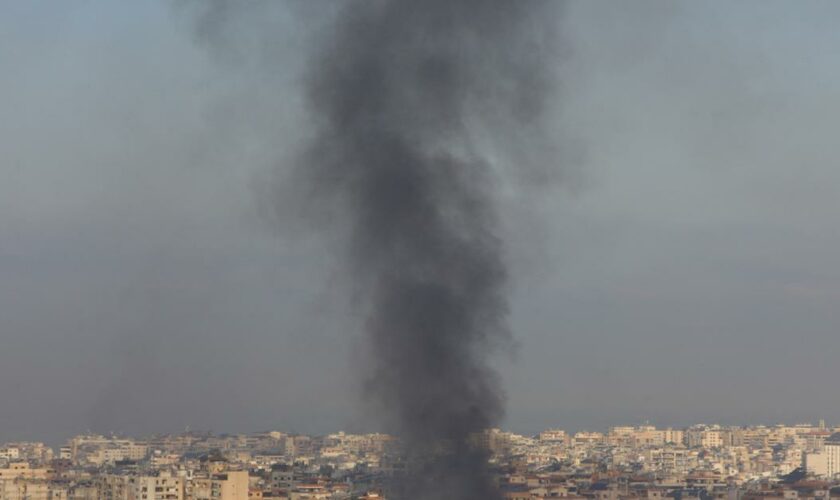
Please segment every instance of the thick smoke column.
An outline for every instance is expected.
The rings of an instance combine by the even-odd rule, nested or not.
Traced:
[[[485,470],[486,456],[469,445],[469,436],[497,423],[503,414],[503,398],[496,375],[486,361],[493,349],[508,342],[505,268],[494,209],[493,166],[477,144],[484,143],[489,131],[508,142],[537,115],[548,80],[540,36],[553,2],[528,0],[360,0],[344,3],[331,36],[310,61],[308,78],[309,110],[317,123],[316,137],[302,160],[301,170],[321,202],[331,197],[337,208],[335,214],[350,227],[349,264],[364,303],[369,308],[367,326],[374,370],[369,387],[371,396],[381,404],[385,419],[404,442],[412,464],[403,495],[410,498],[485,499],[498,497]]]

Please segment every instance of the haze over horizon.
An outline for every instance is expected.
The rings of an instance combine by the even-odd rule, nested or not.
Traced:
[[[0,440],[42,440],[55,443],[86,430],[140,434],[196,429],[237,432],[273,429],[313,433],[369,429],[352,367],[358,356],[358,314],[335,289],[339,260],[330,242],[296,231],[279,233],[259,189],[279,157],[291,158],[310,130],[302,111],[301,64],[312,35],[325,26],[318,9],[297,1],[242,13],[230,22],[255,28],[218,51],[207,51],[183,4],[160,1],[125,4],[92,0],[81,2],[9,2],[0,7],[0,159]],[[840,35],[835,28],[840,5],[830,2],[673,2],[595,3],[576,0],[565,8],[556,60],[561,82],[549,132],[559,144],[557,161],[568,165],[563,182],[540,191],[528,207],[506,198],[500,211],[514,291],[510,323],[519,346],[513,359],[496,359],[507,394],[506,428],[526,433],[557,425],[574,431],[649,421],[660,426],[711,423],[840,422],[840,400],[832,396],[840,373],[837,303],[840,298],[840,234],[833,228],[840,208],[840,146],[834,137],[840,109]],[[257,59],[267,52],[289,64],[271,71],[256,71]],[[268,26],[278,27],[271,45],[259,33]],[[223,35],[242,31],[211,25]]]

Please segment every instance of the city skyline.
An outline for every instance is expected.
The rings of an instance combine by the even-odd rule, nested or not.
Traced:
[[[695,428],[720,429],[740,429],[805,428],[820,429],[840,433],[840,419],[836,422],[824,419],[813,421],[779,422],[764,422],[744,424],[735,424],[716,421],[658,425],[648,420],[636,422],[618,422],[602,427],[589,426],[577,427],[564,426],[558,423],[539,429],[526,430],[504,427],[492,429],[524,436],[537,437],[545,432],[560,431],[571,437],[575,434],[601,434],[606,438],[614,429],[654,429],[659,431],[676,430],[683,431]],[[334,429],[321,432],[300,432],[293,428],[288,428],[278,425],[256,430],[229,429],[223,430],[194,428],[188,425],[181,429],[160,430],[145,434],[135,435],[117,430],[104,431],[87,429],[78,431],[51,441],[36,438],[28,439],[9,438],[5,443],[40,442],[57,449],[64,443],[75,436],[104,436],[116,438],[145,439],[163,436],[191,435],[202,436],[234,436],[261,435],[273,432],[279,432],[285,435],[306,435],[316,437],[340,433],[357,434],[388,434],[381,429]]]
[[[405,476],[404,441],[386,434],[359,434],[336,432],[320,436],[299,435],[275,430],[252,434],[220,435],[196,432],[135,438],[129,436],[75,435],[55,450],[39,442],[0,443],[0,490],[3,500],[242,500],[265,497],[280,500],[359,500],[393,498],[399,494]],[[542,500],[559,497],[577,500],[653,500],[661,498],[755,500],[797,499],[828,500],[840,496],[840,428],[831,428],[821,421],[817,426],[810,424],[739,427],[697,425],[682,429],[659,429],[649,425],[612,427],[608,431],[568,433],[561,429],[547,429],[532,437],[494,429],[486,429],[469,435],[470,448],[483,451],[489,476],[501,498],[508,500]],[[446,438],[438,443],[446,448]]]

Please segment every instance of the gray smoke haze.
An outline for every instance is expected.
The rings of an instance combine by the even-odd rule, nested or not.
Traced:
[[[485,470],[485,456],[468,445],[470,435],[499,423],[503,413],[503,395],[494,370],[488,364],[487,356],[500,345],[510,345],[507,324],[506,273],[493,203],[494,187],[491,159],[479,148],[482,132],[507,133],[505,140],[534,125],[551,80],[543,57],[545,28],[538,27],[550,6],[548,2],[466,1],[357,1],[343,4],[325,38],[318,42],[306,65],[306,108],[314,124],[313,138],[290,175],[283,164],[275,196],[280,211],[285,211],[289,192],[305,193],[294,198],[310,214],[327,215],[329,232],[346,242],[346,261],[356,306],[365,309],[369,370],[366,394],[389,430],[401,436],[413,467],[401,487],[405,498],[493,498],[495,494]],[[230,4],[223,3],[202,15],[200,36],[212,38],[223,18],[230,17]]]
[[[484,469],[486,456],[470,447],[470,435],[500,423],[505,403],[496,372],[488,365],[488,355],[498,346],[509,345],[506,271],[495,211],[492,159],[480,145],[481,131],[502,135],[534,126],[551,81],[543,55],[549,2],[453,1],[364,0],[345,3],[330,36],[310,60],[307,83],[309,109],[317,123],[315,138],[300,162],[298,177],[316,205],[329,204],[339,226],[348,226],[348,263],[359,302],[368,312],[366,327],[373,371],[369,377],[368,396],[378,403],[387,425],[403,439],[411,465],[403,496],[410,498],[493,499],[493,488]]]
[[[494,178],[507,157],[532,158],[520,153],[533,143],[512,145],[538,127],[540,113],[552,85],[551,64],[546,59],[557,2],[492,0],[378,1],[362,0],[342,3],[337,10],[321,9],[332,21],[315,40],[304,63],[305,111],[312,125],[312,137],[292,169],[281,159],[277,179],[268,195],[285,221],[287,212],[308,214],[303,218],[336,238],[342,247],[354,305],[365,312],[366,395],[388,430],[399,435],[408,453],[409,473],[400,486],[404,498],[488,499],[497,496],[486,472],[486,455],[469,443],[472,434],[501,423],[505,400],[496,374],[487,359],[497,348],[512,346],[507,325],[507,272],[498,235]],[[232,40],[251,36],[252,21],[254,4],[216,3],[198,5],[197,36],[229,62],[243,59]],[[257,41],[263,60],[272,65],[271,49]],[[264,75],[279,69],[258,68]],[[305,4],[291,4],[293,9],[303,9]]]
[[[136,2],[91,1],[0,2],[0,113],[0,245],[0,441],[44,440],[55,446],[84,430],[142,435],[193,428],[229,432],[275,430],[312,433],[377,431],[382,425],[356,415],[358,402],[358,361],[346,352],[357,346],[366,304],[359,298],[348,315],[335,258],[349,225],[339,212],[324,209],[336,222],[319,236],[272,233],[262,215],[275,216],[273,206],[255,206],[254,181],[270,169],[286,172],[302,140],[314,133],[300,80],[315,40],[324,45],[343,1],[282,0],[195,0],[189,9],[220,13],[200,20],[165,0]],[[561,120],[546,109],[544,135],[559,141],[568,129],[586,145],[584,190],[524,204],[510,180],[523,171],[502,155],[528,155],[535,127],[521,127],[489,99],[473,97],[465,120],[481,156],[504,174],[486,174],[489,189],[503,193],[496,201],[510,280],[510,325],[519,343],[516,363],[492,359],[508,398],[502,428],[528,435],[555,425],[571,431],[650,421],[660,427],[698,423],[745,424],[826,420],[836,424],[840,347],[840,233],[835,231],[840,187],[836,136],[840,81],[839,3],[754,0],[731,2],[577,0],[566,3],[559,19],[562,53],[546,66],[562,66],[561,95],[545,102],[562,106]],[[300,202],[289,196],[283,214],[312,227],[311,218],[299,218]],[[277,190],[306,186],[292,179]],[[483,91],[504,90],[487,79]],[[575,152],[563,145],[560,158]]]

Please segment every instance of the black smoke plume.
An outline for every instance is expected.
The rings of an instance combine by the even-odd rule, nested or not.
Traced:
[[[494,171],[491,158],[480,147],[488,135],[503,134],[498,143],[507,143],[535,122],[550,82],[543,38],[547,24],[558,21],[550,14],[555,2],[529,0],[362,0],[345,2],[330,37],[311,59],[307,83],[309,111],[317,122],[317,134],[302,162],[303,174],[318,195],[332,197],[340,220],[350,225],[349,260],[355,280],[368,307],[366,328],[374,367],[369,388],[393,431],[398,432],[409,454],[409,473],[401,495],[406,498],[489,499],[499,497],[486,470],[486,455],[470,445],[471,436],[498,423],[503,413],[503,397],[496,374],[486,360],[495,347],[508,343],[506,286],[507,276],[494,208]]]
[[[346,244],[347,263],[358,303],[365,311],[368,352],[371,366],[367,394],[391,432],[398,434],[407,452],[408,471],[400,484],[399,498],[478,500],[501,498],[488,472],[486,453],[472,445],[471,436],[497,424],[503,415],[504,396],[488,358],[501,347],[511,345],[508,325],[507,274],[496,214],[497,181],[512,157],[535,158],[532,136],[552,85],[551,37],[560,0],[347,0],[332,5],[333,23],[315,43],[305,67],[306,111],[314,132],[292,175],[284,175],[276,199],[295,191],[306,193],[308,207],[323,215],[325,206],[334,230]],[[253,9],[259,3],[215,1],[202,18],[200,34],[211,33],[236,10]],[[517,178],[526,165],[517,165],[512,172]]]

